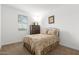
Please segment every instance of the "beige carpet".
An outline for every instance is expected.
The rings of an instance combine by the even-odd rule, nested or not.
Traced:
[[[31,55],[31,53],[27,51],[27,50],[24,46],[23,48],[23,43],[14,43],[16,44],[12,44],[4,46],[2,48],[0,51],[0,55]],[[79,55],[79,51],[74,50],[60,45],[53,50],[46,55]]]

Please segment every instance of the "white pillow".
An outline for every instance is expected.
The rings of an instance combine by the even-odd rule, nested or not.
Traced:
[[[42,34],[47,34],[48,29],[44,29],[41,33]]]

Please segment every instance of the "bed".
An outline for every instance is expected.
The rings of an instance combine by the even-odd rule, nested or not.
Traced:
[[[31,52],[32,54],[39,55],[47,54],[48,52],[52,50],[56,47],[58,46],[59,42],[59,30],[55,28],[54,29],[48,30],[47,29],[46,33],[38,34],[29,35],[25,37],[24,38],[23,43],[24,41],[24,47],[28,49],[27,50]]]

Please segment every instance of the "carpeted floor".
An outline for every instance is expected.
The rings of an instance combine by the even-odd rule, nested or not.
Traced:
[[[12,44],[3,46],[1,50],[0,51],[0,55],[31,55],[31,53],[27,51],[27,50],[24,46],[23,48],[23,43],[14,43],[16,44]],[[46,55],[79,55],[79,51],[74,50],[60,45],[53,50]]]

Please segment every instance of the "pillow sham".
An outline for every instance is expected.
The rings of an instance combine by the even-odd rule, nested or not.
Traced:
[[[53,29],[49,29],[47,33],[47,34],[52,35],[58,35],[58,29],[54,28]]]
[[[49,32],[47,31],[49,30],[45,29],[40,33],[43,34],[47,34]]]

